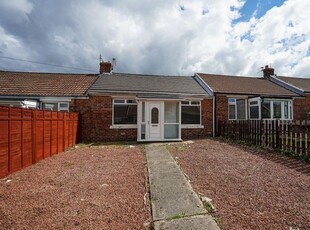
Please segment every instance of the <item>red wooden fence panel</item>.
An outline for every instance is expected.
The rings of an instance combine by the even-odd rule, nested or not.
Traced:
[[[37,162],[43,159],[63,151],[72,146],[75,145],[76,141],[78,121],[78,114],[74,113],[58,112],[24,109],[20,108],[2,107],[0,105],[0,178]]]

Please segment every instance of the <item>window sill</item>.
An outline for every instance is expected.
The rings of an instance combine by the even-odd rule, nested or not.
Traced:
[[[137,125],[112,125],[111,124],[110,129],[137,129]]]
[[[193,129],[200,128],[204,128],[204,126],[202,125],[181,125],[181,128],[184,129]]]

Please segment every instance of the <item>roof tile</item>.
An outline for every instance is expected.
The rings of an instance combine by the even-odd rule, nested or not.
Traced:
[[[16,72],[0,71],[0,95],[11,95],[18,96],[22,95],[33,96],[84,96],[89,88],[97,78],[97,75],[93,74],[77,74],[55,73],[24,72]]]
[[[291,97],[295,96],[299,96],[299,95],[284,88],[274,83],[269,80],[264,78],[246,77],[232,76],[226,75],[222,75],[206,74],[200,73],[198,74],[205,82],[215,93],[236,94],[254,95],[271,96],[287,96]]]

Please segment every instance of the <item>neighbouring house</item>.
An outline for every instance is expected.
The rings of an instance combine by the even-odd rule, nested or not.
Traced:
[[[195,76],[200,79],[201,84],[205,89],[213,98],[213,130],[215,133],[217,121],[236,120],[290,120],[294,119],[293,105],[296,99],[302,97],[303,92],[295,87],[286,84],[284,85],[279,83],[274,75],[274,69],[270,68],[267,65],[264,70],[264,76],[259,78],[253,77],[245,77],[221,75],[198,73]]]
[[[93,83],[97,79],[97,75],[93,74],[76,74],[54,73],[23,72],[22,72],[0,71],[0,105],[5,106],[10,106],[26,108],[37,108],[58,111],[69,111],[69,104],[75,99],[87,99],[87,90]]]
[[[126,140],[149,141],[177,141],[186,138],[195,138],[204,137],[212,134],[212,100],[208,100],[209,96],[196,80],[193,76],[166,76],[118,73],[112,73],[112,63],[102,62],[100,64],[101,73],[98,78],[88,91],[89,100],[74,100],[74,111],[79,112],[80,116],[81,138],[85,141],[113,141]]]
[[[285,83],[285,85],[289,85],[295,88],[295,89],[303,91],[304,95],[304,97],[299,98],[295,98],[294,103],[294,110],[293,108],[294,114],[294,119],[299,120],[309,120],[310,118],[310,78],[301,78],[287,77],[277,76],[277,78]]]

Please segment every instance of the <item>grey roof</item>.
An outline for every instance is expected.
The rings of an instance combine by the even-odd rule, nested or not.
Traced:
[[[305,78],[289,77],[278,76],[276,77],[283,81],[284,81],[300,89],[304,90],[304,92],[309,93],[310,93],[310,78]]]
[[[174,76],[152,75],[133,74],[117,73],[113,73],[111,74],[104,74],[100,75],[96,82],[93,84],[89,90],[89,94],[104,93],[135,93],[139,94],[144,93],[159,94],[170,94],[193,95],[206,95],[206,93],[202,87],[197,83],[193,76]]]

